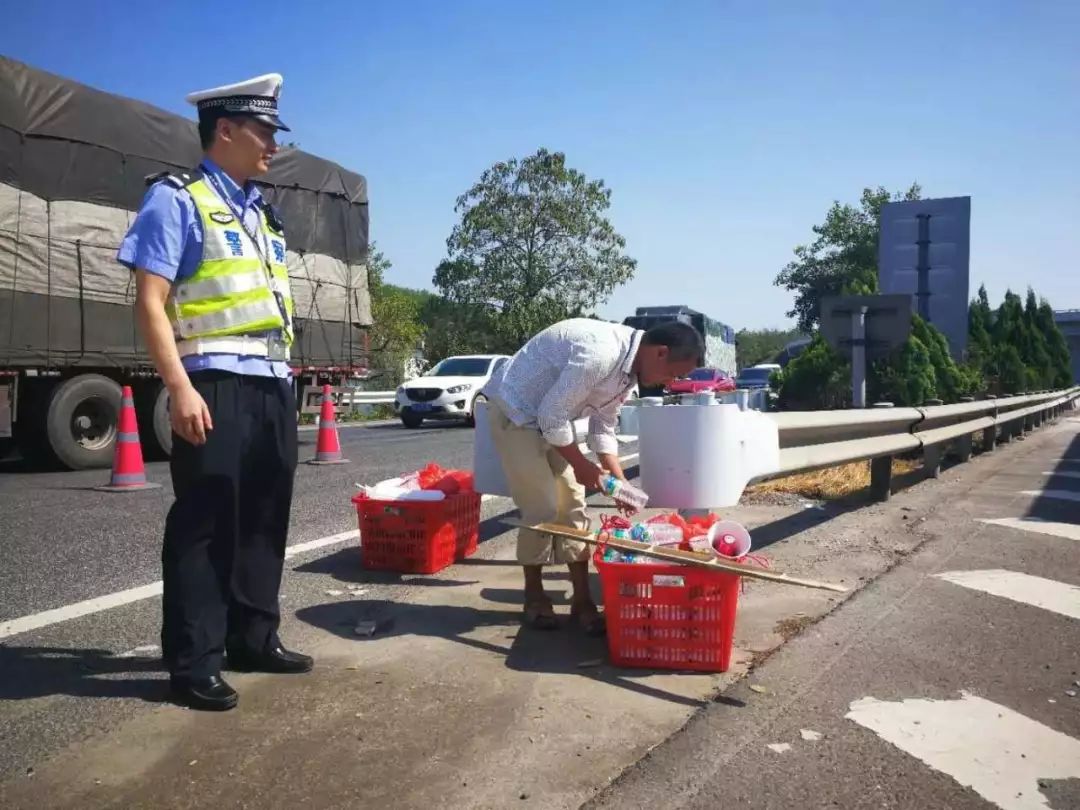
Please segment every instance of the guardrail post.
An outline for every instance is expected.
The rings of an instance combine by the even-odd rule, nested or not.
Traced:
[[[943,444],[935,444],[937,445],[924,446],[924,469],[928,477],[939,478],[941,474],[941,469],[942,459],[947,446]],[[924,406],[934,407],[943,405],[943,400],[936,398],[932,398],[924,401]]]
[[[996,423],[983,431],[983,436],[982,451],[985,453],[993,452],[997,444],[997,440],[998,428]],[[996,421],[998,411],[995,403],[993,417]],[[985,398],[989,400],[995,400],[998,398],[994,395],[989,395]]]
[[[956,439],[956,451],[961,463],[969,461],[973,453],[974,434],[967,434]],[[960,402],[966,403],[975,402],[974,397],[969,396],[960,398]]]
[[[924,470],[927,477],[939,478],[942,471],[942,445],[924,446]]]
[[[870,490],[871,496],[874,500],[882,502],[888,501],[891,497],[892,469],[892,456],[872,458],[870,469]]]

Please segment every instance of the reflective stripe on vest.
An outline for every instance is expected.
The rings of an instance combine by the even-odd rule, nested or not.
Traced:
[[[286,248],[283,235],[272,230],[263,211],[259,210],[259,228],[271,270],[269,280],[262,258],[247,232],[204,179],[199,179],[186,187],[193,200],[202,225],[203,247],[201,260],[192,275],[174,285],[168,310],[177,340],[267,333],[273,331],[284,331],[285,324],[274,294],[275,289],[282,295],[287,312],[292,316],[293,306],[285,262]],[[292,344],[292,335],[289,329],[284,336],[287,344]]]

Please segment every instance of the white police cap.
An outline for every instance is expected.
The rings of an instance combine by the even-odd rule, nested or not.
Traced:
[[[278,99],[284,78],[278,73],[270,73],[240,82],[191,93],[186,97],[186,101],[196,106],[201,118],[215,118],[225,115],[250,115],[280,130],[291,131],[278,116]]]

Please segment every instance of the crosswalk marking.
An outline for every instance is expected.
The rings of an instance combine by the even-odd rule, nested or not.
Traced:
[[[1048,521],[1037,518],[1001,518],[999,519],[982,519],[978,521],[987,524],[1076,540],[1080,540],[1080,524]]]
[[[1080,471],[1044,471],[1044,475],[1075,479],[1080,479]]]
[[[1058,500],[1080,502],[1080,492],[1064,490],[1027,490],[1022,492],[1023,494]]]
[[[969,589],[980,591],[1054,612],[1075,619],[1080,619],[1080,587],[1044,578],[1007,570],[990,570],[952,571],[938,574],[935,577]]]
[[[1080,778],[1080,741],[1003,706],[973,695],[962,693],[959,700],[911,699],[893,702],[866,697],[851,703],[847,717],[935,770],[945,774],[1004,810],[1046,810],[1050,806],[1040,791],[1039,781]]]

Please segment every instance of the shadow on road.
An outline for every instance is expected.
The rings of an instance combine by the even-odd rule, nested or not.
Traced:
[[[342,638],[362,644],[398,636],[422,636],[439,638],[505,657],[505,667],[517,671],[554,674],[572,674],[617,686],[646,696],[692,707],[705,706],[708,701],[689,698],[636,681],[657,673],[651,670],[619,670],[607,664],[592,666],[596,661],[606,661],[607,648],[605,639],[592,638],[570,626],[553,632],[535,631],[520,627],[520,612],[453,605],[421,605],[396,603],[383,600],[353,600],[313,606],[299,610],[296,615],[299,619]],[[468,637],[480,628],[506,628],[506,645]],[[359,639],[353,631],[359,621],[376,621],[379,630],[371,640]]]
[[[1080,523],[1080,434],[1071,441],[1059,461],[1052,468],[1047,466],[1044,471],[1049,472],[1041,494],[1033,501],[1026,517],[1047,521],[1066,523]],[[1070,492],[1077,500],[1070,500],[1067,496]],[[1045,493],[1057,493],[1057,497]]]
[[[0,644],[0,700],[23,700],[55,695],[97,698],[134,698],[153,703],[165,702],[168,697],[168,685],[160,659],[156,657],[134,657],[116,656],[109,650],[50,647],[20,647]],[[111,677],[137,673],[162,673],[158,678]]]

